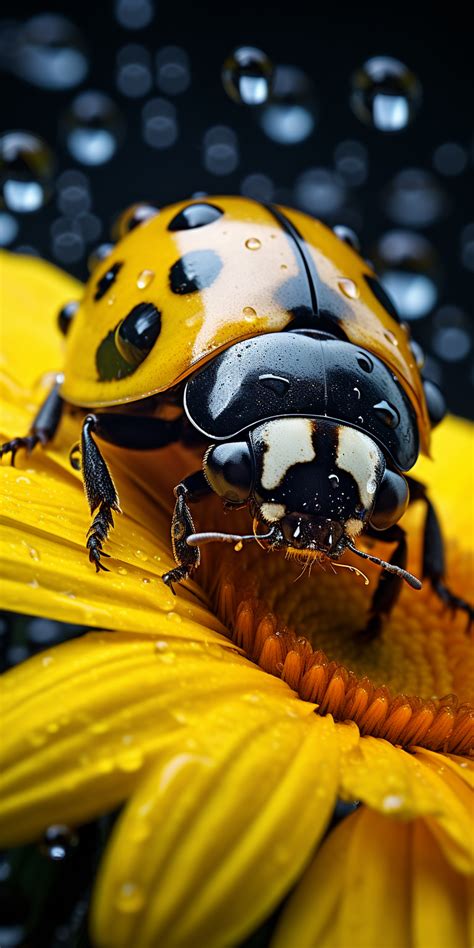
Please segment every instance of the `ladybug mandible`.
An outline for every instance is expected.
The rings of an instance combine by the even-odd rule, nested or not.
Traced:
[[[203,468],[176,485],[171,534],[176,567],[162,577],[170,587],[191,575],[200,563],[199,545],[212,541],[258,540],[271,550],[289,549],[304,559],[323,555],[336,560],[347,549],[382,566],[388,575],[375,589],[367,632],[374,635],[396,599],[403,579],[417,590],[422,583],[406,571],[407,539],[398,522],[410,500],[423,499],[426,509],[423,573],[444,601],[473,615],[470,606],[445,587],[442,537],[434,509],[421,484],[404,475],[413,467],[420,450],[428,452],[431,429],[445,414],[441,392],[420,374],[421,355],[370,265],[360,257],[355,236],[346,227],[331,229],[301,212],[236,197],[218,197],[184,202],[161,210],[137,204],[120,217],[117,243],[98,247],[82,301],[66,305],[59,315],[60,329],[67,335],[64,371],[35,418],[28,436],[3,444],[1,455],[47,443],[54,435],[66,405],[89,410],[82,425],[82,472],[93,521],[86,540],[90,561],[103,571],[104,546],[120,504],[112,479],[94,437],[131,449],[160,448],[190,434],[203,441]],[[214,490],[228,509],[246,507],[261,529],[246,536],[195,531],[189,506]],[[358,549],[355,542],[362,532],[396,544],[387,563]],[[170,421],[159,416],[167,402],[180,407],[179,416]]]

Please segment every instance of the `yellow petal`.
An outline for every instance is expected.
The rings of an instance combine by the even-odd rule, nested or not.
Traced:
[[[438,837],[446,856],[460,872],[473,872],[474,855],[472,844],[472,812],[473,798],[472,791],[462,779],[463,768],[458,764],[459,775],[453,775],[450,764],[444,767],[444,755],[438,754],[427,757],[425,752],[411,754],[381,739],[363,736],[354,748],[342,757],[341,793],[347,800],[358,799],[375,809],[398,820],[412,819],[418,816],[424,817]]]
[[[472,539],[474,528],[474,505],[471,500],[474,492],[474,425],[470,422],[449,415],[433,433],[431,452],[432,460],[421,456],[413,471],[413,476],[429,486],[430,496],[440,517],[445,535],[456,539],[462,548],[472,551]],[[411,522],[408,516],[407,523]]]
[[[415,947],[444,948],[472,948],[472,934],[469,930],[472,919],[473,893],[472,880],[457,874],[446,861],[436,841],[422,821],[416,821],[413,828],[412,873],[413,882],[412,897],[412,942]]]
[[[17,384],[24,388],[34,386],[42,372],[57,371],[61,369],[63,358],[62,337],[57,326],[57,315],[63,304],[82,297],[82,284],[50,264],[36,258],[0,252],[0,296],[2,353],[0,365]]]
[[[136,634],[104,633],[90,634],[43,653],[8,672],[3,679],[2,708],[3,735],[0,750],[0,770],[3,774],[0,808],[0,836],[2,846],[34,838],[52,822],[80,823],[108,810],[128,796],[159,749],[190,728],[197,728],[210,709],[218,722],[222,704],[239,694],[243,718],[250,702],[281,701],[296,716],[312,714],[313,706],[296,699],[284,683],[267,675],[233,651],[203,642],[173,638],[167,622],[158,621],[156,640]]]
[[[451,868],[421,821],[399,824],[364,807],[345,820],[328,836],[291,897],[284,911],[271,944],[275,948],[382,948],[468,948],[467,929],[469,914],[466,880]]]
[[[331,718],[295,717],[295,706],[285,697],[262,702],[257,695],[245,705],[231,696],[212,718],[204,719],[186,741],[179,740],[165,749],[127,807],[115,831],[99,877],[93,912],[93,932],[100,948],[112,948],[204,945],[208,948],[235,944],[267,915],[298,876],[325,827],[335,799],[338,767],[336,728]]]

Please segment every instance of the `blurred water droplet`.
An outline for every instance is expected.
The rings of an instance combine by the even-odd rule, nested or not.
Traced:
[[[61,124],[61,132],[70,153],[78,162],[88,166],[94,166],[106,163],[113,157],[123,136],[124,124],[120,112],[111,98],[103,93],[95,91],[86,91],[75,97],[68,110],[63,116]]]
[[[433,165],[436,171],[448,177],[453,177],[459,175],[466,169],[468,162],[468,156],[467,151],[461,144],[454,142],[446,142],[436,148],[433,155]]]
[[[313,83],[305,73],[296,67],[287,65],[282,65],[275,68],[271,100],[262,110],[259,116],[260,125],[267,136],[272,140],[280,144],[295,145],[305,140],[313,131],[316,125],[317,109],[314,87]]]
[[[347,278],[342,278],[338,280],[338,285],[342,293],[348,298],[354,300],[358,298],[360,294],[357,286],[355,282]]]
[[[115,902],[116,907],[120,912],[127,913],[133,913],[137,912],[143,907],[145,899],[142,889],[136,884],[132,882],[125,882],[120,887],[117,894]]]
[[[342,206],[346,198],[346,187],[344,181],[337,173],[325,168],[311,168],[301,174],[298,178],[295,185],[295,199],[300,208],[318,217],[332,219]]]
[[[257,238],[249,238],[245,241],[245,245],[247,249],[255,251],[255,250],[259,250],[261,247],[261,241]]]
[[[137,44],[130,44],[120,49],[117,55],[116,83],[119,91],[130,98],[137,98],[145,96],[150,90],[152,85],[151,64],[151,56],[145,48]]]
[[[422,98],[421,84],[411,70],[397,59],[386,56],[376,56],[368,60],[351,76],[351,87],[350,104],[354,113],[363,123],[383,132],[398,132],[405,128],[412,121],[419,109]]]
[[[365,183],[368,175],[368,152],[366,147],[362,143],[352,140],[340,142],[335,149],[334,156],[335,169],[350,187],[358,187]]]
[[[168,95],[175,95],[183,93],[189,86],[191,79],[189,58],[185,50],[176,46],[168,46],[159,50],[156,56],[156,78],[157,84],[161,91]]]
[[[433,175],[421,169],[409,168],[396,174],[382,196],[383,205],[386,215],[398,224],[423,228],[431,225],[445,215],[449,208],[449,202],[447,196]]]
[[[44,835],[40,847],[41,852],[53,861],[62,861],[70,854],[79,843],[79,839],[76,833],[69,827],[65,825],[60,824],[49,826]]]
[[[436,304],[439,290],[440,266],[435,250],[429,241],[419,234],[402,230],[394,230],[388,232],[381,237],[373,250],[375,265],[383,286],[392,298],[402,319],[413,320],[422,318],[428,314]]]
[[[3,200],[9,210],[20,213],[31,213],[42,207],[50,197],[52,180],[55,164],[53,154],[47,144],[37,136],[25,131],[10,131],[0,136],[0,187]]]
[[[474,222],[464,227],[461,233],[461,262],[470,271],[474,272]]]
[[[178,138],[178,126],[176,108],[172,103],[160,98],[156,98],[147,102],[142,111],[142,131],[145,142],[152,147],[159,150],[168,148],[175,144]]]
[[[10,245],[15,239],[18,233],[19,228],[18,223],[14,217],[10,214],[5,212],[0,212],[0,246],[4,247]]]
[[[273,66],[267,55],[260,49],[248,46],[236,48],[225,61],[222,70],[222,82],[227,95],[236,103],[251,106],[258,106],[266,102],[270,95],[273,75]]]
[[[247,176],[242,181],[240,190],[243,195],[257,201],[269,202],[273,199],[274,193],[274,182],[265,174],[254,173]]]
[[[133,30],[139,30],[144,28],[150,24],[154,15],[154,3],[149,0],[115,0],[115,15],[118,22],[123,28]]]
[[[230,174],[237,168],[239,160],[237,137],[234,131],[226,126],[214,126],[205,133],[203,142],[204,152],[204,165],[206,169],[213,174],[220,176],[224,176]]]
[[[146,269],[139,274],[137,281],[137,286],[140,290],[148,287],[154,279],[155,275],[154,271]]]
[[[473,335],[472,324],[466,313],[455,305],[445,305],[438,310],[433,318],[433,330],[431,340],[432,349],[438,357],[447,362],[457,362],[467,357],[472,349]]]
[[[30,19],[20,28],[12,55],[11,66],[16,75],[41,89],[54,90],[70,89],[81,83],[86,76],[89,68],[86,48],[83,36],[74,24],[64,16],[51,13],[43,13]]]

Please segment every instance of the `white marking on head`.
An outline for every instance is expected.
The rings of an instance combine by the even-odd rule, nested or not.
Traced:
[[[316,456],[312,440],[313,424],[310,419],[292,417],[272,420],[265,425],[260,434],[266,449],[263,458],[263,469],[261,479],[262,486],[267,490],[271,490],[279,486],[288,470],[295,465],[312,461]]]
[[[368,509],[372,507],[377,486],[379,482],[382,469],[383,457],[377,445],[365,434],[355,429],[341,425],[338,429],[338,440],[336,458],[336,463],[339,468],[351,474],[358,486],[361,504]]]
[[[261,514],[265,521],[270,522],[276,522],[280,520],[285,516],[286,510],[284,505],[276,503],[263,503],[260,507]]]

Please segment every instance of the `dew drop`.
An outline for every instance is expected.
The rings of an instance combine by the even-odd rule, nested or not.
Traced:
[[[53,861],[63,861],[79,843],[79,839],[76,833],[66,825],[59,824],[48,827],[44,835],[40,845],[40,851]]]
[[[123,136],[123,122],[120,112],[111,98],[103,93],[95,91],[85,91],[76,96],[61,122],[61,133],[70,153],[75,160],[87,166],[98,166],[106,163],[113,157]]]
[[[64,90],[72,88],[80,84],[86,76],[89,68],[86,52],[86,46],[82,35],[74,24],[64,16],[50,13],[43,13],[29,19],[20,30],[15,51],[13,68],[16,75],[35,86],[47,90]]]
[[[139,560],[143,561],[147,561],[149,559],[148,558],[147,554],[143,551],[139,549],[135,551],[135,555]]]
[[[393,300],[397,310],[403,320],[415,320],[425,317],[433,308],[437,301],[439,290],[440,268],[438,257],[432,244],[423,236],[407,230],[395,229],[387,232],[379,240],[373,250],[374,263],[383,286]]]
[[[264,105],[259,116],[259,122],[265,134],[273,141],[286,146],[296,145],[309,137],[315,128],[317,115],[317,108],[314,84],[304,72],[293,66],[282,65],[276,67],[274,77],[271,101]]]
[[[354,386],[353,391],[355,394],[357,399],[360,400],[361,396],[361,392],[359,388],[355,387]]]
[[[252,319],[257,316],[257,312],[256,311],[253,307],[247,306],[243,308],[243,315],[248,318]]]
[[[134,913],[139,911],[144,904],[145,899],[142,889],[136,884],[132,882],[125,882],[120,887],[117,894],[115,902],[117,909],[124,913]]]
[[[149,578],[145,577],[141,580],[142,584],[147,585],[151,583],[151,581]]]
[[[247,249],[254,251],[259,250],[261,247],[261,241],[257,238],[249,238],[245,241],[245,245]]]
[[[165,652],[168,648],[168,644],[166,641],[162,640],[157,640],[154,644],[155,650],[160,653]]]
[[[140,290],[148,287],[154,279],[155,275],[154,271],[148,269],[144,269],[139,275],[137,279],[137,286]]]
[[[387,427],[394,429],[400,424],[400,417],[398,411],[389,403],[385,399],[374,405],[374,410]]]
[[[128,573],[127,569],[125,567],[121,566],[120,568],[119,566],[117,570],[118,574],[122,575],[127,575]]]
[[[350,103],[353,113],[366,125],[371,126],[382,132],[391,133],[401,131],[411,123],[418,111],[422,101],[422,90],[417,78],[408,67],[395,58],[386,56],[375,56],[366,61],[352,76]]]
[[[37,136],[25,131],[10,131],[0,136],[0,189],[4,204],[11,211],[22,214],[34,212],[43,207],[51,195],[52,181],[55,165],[54,156],[47,144]]]
[[[338,281],[338,285],[342,293],[348,298],[354,300],[359,297],[359,290],[355,282],[347,278],[343,278]]]
[[[30,485],[31,483],[31,479],[25,476],[18,476],[16,479],[16,483]]]
[[[261,49],[245,46],[235,49],[229,57],[225,60],[222,71],[222,82],[227,95],[236,103],[251,106],[259,106],[267,101],[271,92],[273,77],[273,66],[267,55]]]
[[[336,489],[339,485],[340,481],[339,482],[339,477],[335,474],[331,474],[327,477],[330,483],[332,488]]]
[[[398,341],[395,335],[390,331],[385,331],[384,334],[385,339],[391,344],[395,346],[398,346]]]

